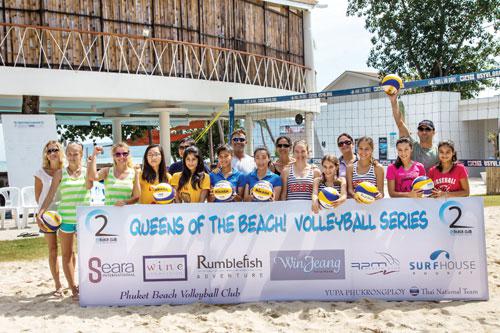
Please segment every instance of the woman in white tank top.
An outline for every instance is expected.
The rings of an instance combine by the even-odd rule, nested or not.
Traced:
[[[64,152],[60,143],[54,140],[50,141],[44,146],[42,159],[43,161],[42,168],[37,171],[34,176],[35,178],[34,184],[35,196],[39,209],[45,200],[50,188],[53,176],[58,170],[62,169],[64,161]],[[58,246],[57,237],[57,232],[50,232],[52,233],[44,232],[41,225],[37,218],[37,223],[40,228],[40,232],[44,233],[44,237],[47,243],[49,252],[49,265],[52,276],[55,283],[55,290],[52,294],[57,297],[62,297],[62,287],[59,276]],[[56,208],[53,201],[49,207],[50,211]]]

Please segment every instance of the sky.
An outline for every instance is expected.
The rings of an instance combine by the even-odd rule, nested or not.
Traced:
[[[369,68],[366,64],[371,46],[371,35],[364,27],[364,19],[356,17],[346,17],[347,4],[347,0],[323,0],[319,3],[329,4],[327,8],[317,8],[312,11],[312,27],[315,46],[314,60],[317,73],[317,90],[321,90],[346,70],[369,71],[376,71],[375,69]]]

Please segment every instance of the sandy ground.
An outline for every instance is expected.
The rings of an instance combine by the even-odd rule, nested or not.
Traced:
[[[389,302],[365,299],[357,302],[272,302],[231,305],[213,305],[197,304],[178,306],[105,307],[82,308],[69,297],[55,298],[50,295],[52,285],[46,260],[0,263],[0,331],[5,332],[35,331],[40,332],[121,332],[129,330],[133,332],[299,332],[490,332],[500,332],[500,207],[487,207],[485,213],[490,299],[486,302]]]

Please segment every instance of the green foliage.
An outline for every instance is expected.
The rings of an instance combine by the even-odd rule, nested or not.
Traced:
[[[497,33],[500,27],[500,0],[458,0],[396,1],[374,0],[349,0],[347,15],[365,17],[365,26],[369,32],[373,34],[372,42],[373,46],[367,64],[372,67],[380,69],[381,74],[398,73],[408,79],[423,79],[484,70],[497,67],[500,53],[500,41]],[[473,96],[481,89],[479,82],[457,85],[453,90],[460,90],[465,98]],[[482,83],[491,86],[492,82]]]
[[[112,128],[111,124],[101,124],[97,123],[90,126],[74,125],[58,125],[57,129],[61,139],[69,141],[83,141],[87,139],[91,139],[112,137]],[[122,137],[124,141],[130,139],[134,140],[147,135],[147,129],[157,128],[153,126],[144,126],[122,125]]]

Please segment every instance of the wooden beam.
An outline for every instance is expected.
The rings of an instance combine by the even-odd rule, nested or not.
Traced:
[[[40,104],[40,100],[39,96],[23,95],[22,98],[22,114],[39,114]]]

